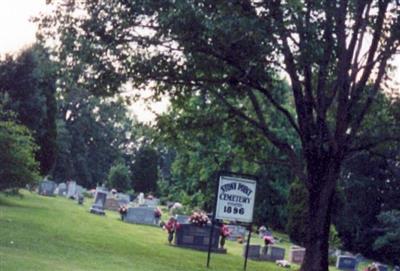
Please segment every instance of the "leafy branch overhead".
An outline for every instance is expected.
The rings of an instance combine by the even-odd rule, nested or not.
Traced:
[[[290,163],[292,171],[305,185],[308,192],[308,220],[314,227],[308,229],[306,245],[307,250],[302,270],[313,271],[327,270],[327,255],[331,207],[337,181],[344,161],[353,152],[377,147],[376,138],[365,139],[368,123],[379,124],[372,110],[379,93],[390,79],[390,61],[398,51],[400,39],[400,2],[392,0],[356,0],[312,1],[305,0],[287,1],[276,0],[194,1],[183,0],[167,1],[54,1],[54,11],[37,19],[42,40],[54,39],[53,53],[60,62],[65,74],[73,73],[78,84],[90,85],[94,92],[109,95],[118,90],[122,83],[129,81],[135,89],[151,89],[155,100],[166,94],[174,103],[182,105],[197,96],[204,97],[204,109],[220,106],[237,121],[247,125],[276,147]],[[283,118],[289,134],[294,134],[300,144],[295,144],[279,132],[271,112]],[[398,126],[384,136],[383,143],[398,140]],[[289,80],[290,96],[283,95],[283,88],[276,87]]]

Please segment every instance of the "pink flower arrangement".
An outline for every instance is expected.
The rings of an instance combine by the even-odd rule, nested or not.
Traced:
[[[207,225],[207,224],[209,221],[209,219],[205,212],[200,211],[198,212],[193,212],[191,216],[189,218],[189,222],[196,225],[203,226]]]
[[[223,223],[220,229],[220,233],[221,237],[225,238],[230,236],[230,232],[231,233],[228,227],[224,224]]]
[[[266,235],[263,237],[265,245],[267,245],[274,244],[275,242],[275,238],[274,240],[273,236],[268,236]]]

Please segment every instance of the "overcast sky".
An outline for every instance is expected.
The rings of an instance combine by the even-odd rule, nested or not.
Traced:
[[[35,41],[36,26],[28,20],[33,16],[46,9],[46,0],[0,0],[0,54],[11,53],[18,51]],[[151,120],[154,116],[146,110],[144,104],[136,105],[132,110],[141,120],[146,121]],[[152,106],[155,111],[159,112],[165,110],[166,104],[164,103],[160,103]],[[397,81],[400,81],[400,68],[396,71],[396,77]],[[396,57],[396,63],[400,66],[400,57]]]
[[[30,20],[31,17],[37,15],[41,11],[46,10],[46,0],[0,0],[0,55],[17,52],[35,41],[35,37],[36,27]],[[145,108],[148,107],[144,103],[140,102],[135,104],[130,108],[139,120],[146,122],[154,119],[154,114]],[[159,113],[165,111],[167,105],[165,101],[158,103],[151,104],[151,109]]]

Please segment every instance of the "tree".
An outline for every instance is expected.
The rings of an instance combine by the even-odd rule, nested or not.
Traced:
[[[133,154],[138,144],[138,131],[140,128],[136,119],[130,117],[124,100],[118,97],[97,97],[93,95],[86,89],[77,89],[70,85],[60,90],[58,98],[59,110],[57,118],[57,122],[59,134],[57,138],[58,150],[58,154],[54,171],[54,178],[61,181],[72,179],[76,180],[80,184],[86,187],[94,187],[96,184],[105,182],[109,173],[110,168],[118,161],[123,160],[127,162],[133,159]]]
[[[332,201],[344,159],[355,152],[367,148],[373,148],[379,143],[396,139],[395,133],[379,138],[379,142],[360,140],[360,131],[364,126],[364,119],[388,75],[390,58],[395,54],[399,43],[399,2],[390,0],[282,1],[278,0],[258,1],[242,0],[232,1],[228,4],[224,1],[178,1],[91,2],[60,1],[55,12],[40,19],[41,36],[47,38],[56,37],[61,45],[56,49],[60,61],[66,69],[77,68],[81,70],[80,83],[100,85],[97,91],[107,93],[122,81],[130,79],[134,87],[150,87],[156,98],[167,93],[174,99],[197,92],[206,92],[207,104],[217,103],[229,109],[233,117],[252,126],[282,153],[291,165],[292,172],[306,185],[308,193],[308,221],[313,226],[308,228],[305,258],[301,269],[309,271],[328,271],[328,246]],[[279,134],[271,127],[272,123],[264,110],[272,107],[283,116],[301,143],[299,150],[292,146],[284,135]],[[278,101],[274,84],[277,70],[283,72],[290,81],[294,113]]]
[[[119,163],[114,166],[111,167],[108,176],[107,181],[108,179],[108,185],[110,188],[114,188],[118,191],[122,192],[125,191],[129,189],[130,185],[131,174],[128,167],[125,164]]]
[[[154,193],[156,191],[158,176],[158,155],[155,149],[148,145],[144,145],[139,148],[135,155],[135,159],[131,167],[132,177],[132,185],[133,189],[137,192],[141,192],[145,193],[152,192]]]
[[[374,250],[381,255],[383,259],[392,263],[396,265],[400,264],[400,260],[398,256],[400,252],[400,210],[391,210],[393,211],[383,212],[378,216],[378,220],[382,223],[384,227],[383,234],[375,241],[374,246]]]
[[[156,127],[159,133],[158,142],[165,144],[176,153],[175,158],[171,166],[169,185],[168,195],[174,200],[183,201],[179,198],[182,194],[181,190],[185,191],[184,198],[193,198],[191,204],[195,207],[199,207],[208,211],[212,211],[217,174],[219,170],[238,172],[244,172],[260,176],[260,180],[258,184],[254,216],[256,224],[266,224],[275,229],[284,229],[287,222],[286,206],[289,183],[292,177],[286,164],[282,164],[278,154],[263,138],[258,136],[252,127],[233,120],[229,111],[218,106],[205,106],[206,98],[200,93],[196,95],[186,95],[184,105],[171,101],[170,109],[158,119]],[[284,131],[284,122],[271,113],[271,118],[274,118],[274,129]],[[205,200],[200,203],[194,200],[200,192]]]
[[[381,234],[382,223],[378,218],[379,214],[400,208],[400,205],[397,199],[400,197],[400,168],[398,163],[400,150],[400,145],[392,142],[388,142],[372,150],[360,152],[347,159],[343,168],[339,183],[341,192],[341,203],[336,214],[333,221],[343,242],[343,247],[347,250],[359,252],[368,257],[380,261],[393,261],[396,257],[392,254],[388,253],[384,250],[375,251],[374,244]],[[366,125],[362,132],[368,134],[369,138],[380,138],[384,136],[387,129],[400,124],[396,111],[399,107],[395,104],[391,107],[391,101],[381,95],[373,107],[374,116],[368,115],[365,120]]]
[[[26,127],[17,124],[11,121],[0,121],[0,162],[1,166],[0,171],[0,191],[7,189],[16,189],[25,187],[25,185],[34,183],[39,180],[38,165],[37,161],[35,160],[34,153],[37,148],[29,131]]]
[[[15,112],[20,123],[28,127],[31,131],[36,143],[41,148],[37,148],[35,154],[37,159],[40,163],[40,172],[44,175],[50,173],[55,161],[56,153],[56,138],[57,134],[55,118],[56,118],[57,106],[55,98],[56,84],[56,67],[55,63],[51,61],[49,56],[45,49],[39,45],[34,45],[19,53],[16,57],[7,56],[5,60],[0,61],[0,93],[9,95],[9,102],[5,105],[5,109]]]

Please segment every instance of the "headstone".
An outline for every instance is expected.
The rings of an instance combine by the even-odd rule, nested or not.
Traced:
[[[58,186],[58,195],[61,196],[66,196],[67,194],[67,185],[64,183],[60,183]]]
[[[145,199],[144,201],[144,205],[148,206],[149,207],[156,207],[158,206],[160,202],[158,198],[154,198],[150,199]]]
[[[155,212],[154,208],[146,207],[131,207],[130,209],[129,207],[125,219],[124,217],[124,221],[131,223],[143,224],[152,225],[156,225],[155,217],[154,212]]]
[[[388,271],[389,270],[387,265],[381,264],[382,263],[377,263],[376,265],[379,271]]]
[[[67,198],[71,199],[75,199],[77,187],[77,185],[75,181],[69,181],[67,184]]]
[[[55,182],[47,180],[43,180],[39,185],[38,192],[40,195],[49,196],[54,196],[54,192],[57,186]]]
[[[226,225],[226,227],[228,227],[230,233],[229,237],[226,238],[229,240],[235,241],[239,238],[244,238],[248,233],[248,232],[245,227],[238,225]]]
[[[357,265],[357,261],[356,257],[352,256],[340,255],[342,256],[338,256],[336,263],[336,268],[340,270],[356,270]]]
[[[114,198],[109,198],[107,197],[105,204],[105,209],[114,211],[118,211],[120,206],[119,202]]]
[[[190,223],[189,221],[189,217],[191,216],[183,215],[176,215],[175,217],[178,223],[181,224],[188,224]]]
[[[138,197],[138,202],[139,206],[141,206],[145,204],[144,193],[140,193]]]
[[[175,202],[171,207],[169,210],[171,215],[175,215],[180,214],[183,210],[183,205],[181,203],[177,202]]]
[[[306,249],[301,247],[295,246],[290,248],[289,261],[293,263],[299,264],[303,264],[302,263],[304,259]]]
[[[208,251],[210,232],[211,234],[211,225],[200,226],[192,224],[181,224],[176,232],[175,243],[177,246],[195,249],[197,250]],[[219,243],[219,228],[215,225],[214,228],[212,242],[211,247],[212,251],[222,253],[226,253],[226,250],[218,247]]]
[[[118,200],[119,205],[128,205],[130,202],[130,196],[126,194],[120,193],[119,192],[116,196],[117,202]]]
[[[75,197],[77,198],[83,193],[84,189],[82,186],[78,185],[76,185],[76,190]]]
[[[84,199],[83,193],[82,195],[81,193],[78,197],[78,203],[79,205],[83,205]]]
[[[278,260],[284,260],[285,254],[285,250],[284,248],[268,245],[270,246],[265,246],[262,250],[262,252],[260,256],[260,259],[274,262]]]
[[[248,250],[248,259],[258,259],[260,258],[260,254],[261,246],[259,245],[249,245]],[[246,245],[244,245],[243,248],[243,257],[247,256],[246,255]]]
[[[96,191],[95,201],[91,208],[90,207],[90,212],[92,213],[101,215],[105,215],[104,209],[107,196],[107,192],[98,190],[100,191]]]

